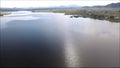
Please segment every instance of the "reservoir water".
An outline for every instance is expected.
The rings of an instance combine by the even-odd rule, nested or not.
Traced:
[[[64,13],[48,13],[44,12],[38,13],[34,13],[26,11],[20,11],[16,12],[12,12],[12,14],[1,17],[0,18],[0,41],[1,45],[0,50],[1,57],[0,61],[0,66],[4,66],[9,67],[13,66],[14,67],[65,67],[119,67],[120,65],[119,60],[120,60],[119,56],[120,52],[119,50],[120,32],[119,34],[120,23],[111,22],[104,20],[100,20],[88,18],[81,18],[83,17],[75,18],[70,18],[70,15],[64,15]]]

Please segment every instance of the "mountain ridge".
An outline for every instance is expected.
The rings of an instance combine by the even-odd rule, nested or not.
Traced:
[[[74,5],[62,6],[64,5],[59,6],[45,7],[33,7],[31,8],[32,7],[26,8],[15,8],[17,7],[13,8],[0,8],[1,11],[14,11],[27,10],[36,10],[49,9],[60,9],[73,8],[119,8],[120,6],[120,2],[116,2],[118,3],[112,3],[107,5],[101,6],[98,5],[94,6],[82,6]]]

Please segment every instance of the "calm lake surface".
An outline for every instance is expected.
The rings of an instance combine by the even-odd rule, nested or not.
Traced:
[[[77,18],[70,18],[70,15],[64,15],[64,13],[35,13],[24,11],[19,11],[17,12],[12,12],[12,14],[1,17],[0,18],[0,31],[1,50],[0,48],[1,56],[1,66],[7,66],[22,67],[26,66],[31,67],[31,66],[42,67],[89,67],[119,67],[120,65],[119,60],[119,53],[120,55],[119,48],[119,43],[120,39],[119,35],[120,25],[119,23],[115,23],[103,20],[100,20],[88,18],[81,18],[83,17]]]

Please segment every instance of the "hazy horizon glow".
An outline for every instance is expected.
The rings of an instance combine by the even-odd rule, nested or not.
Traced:
[[[104,1],[106,0],[101,1],[91,0],[87,1],[89,0],[84,1],[86,0],[82,1],[84,0],[77,0],[73,1],[69,0],[71,1],[66,0],[68,1],[64,0],[60,0],[62,1],[58,0],[54,1],[50,0],[51,1],[45,0],[46,1],[41,0],[43,1],[39,0],[0,0],[1,1],[1,5],[0,6],[6,8],[11,8],[15,7],[20,8],[35,7],[45,7],[60,6],[74,5],[83,6],[87,6],[102,5],[106,5],[112,3],[120,2],[119,0],[110,0]]]

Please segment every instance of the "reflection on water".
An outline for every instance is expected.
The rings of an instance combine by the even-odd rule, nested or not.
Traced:
[[[65,63],[67,67],[80,67],[80,58],[79,60],[80,56],[79,57],[76,51],[76,48],[74,46],[71,42],[66,42],[64,49],[65,47]]]
[[[61,13],[33,13],[24,11],[20,12],[21,11],[17,12],[13,12],[13,14],[4,16],[5,17],[1,17],[1,22],[0,26],[1,32],[1,65],[4,66],[23,66],[21,67],[27,66],[52,67],[50,66],[59,67],[65,67],[63,66],[70,67],[105,67],[116,67],[120,66],[119,63],[119,30],[120,24],[118,23],[112,23],[108,21],[102,20],[98,20],[87,18],[69,18],[69,15],[65,15]]]

